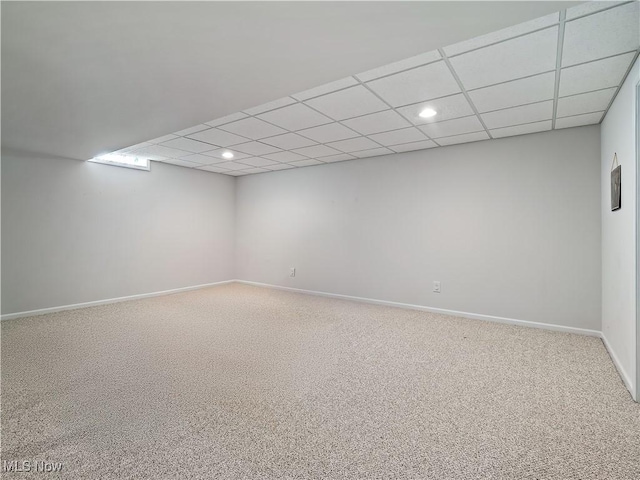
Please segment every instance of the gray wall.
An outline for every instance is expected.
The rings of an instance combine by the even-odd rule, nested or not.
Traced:
[[[236,277],[242,280],[503,317],[597,330],[601,329],[600,192],[599,125],[299,169],[241,177],[237,183]],[[431,293],[434,279],[442,282],[442,294]],[[289,278],[289,267],[297,267],[296,278]]]
[[[235,178],[153,162],[151,172],[147,172],[72,160],[21,155],[2,152],[2,310],[4,314],[154,292],[232,279],[234,274]]]
[[[155,163],[150,173],[78,161],[3,153],[2,167],[2,314],[154,292],[236,278],[285,286],[582,328],[600,329],[600,161],[599,126],[592,126],[286,171],[235,178]],[[431,293],[433,280],[442,281],[442,294]],[[289,267],[297,267],[297,277],[288,278]]]
[[[636,356],[636,233],[636,164],[635,125],[636,85],[640,79],[640,64],[637,60],[601,125],[602,235],[602,330],[610,351],[629,389],[635,394]],[[618,162],[622,167],[621,209],[611,212],[610,185],[610,175],[614,153],[617,153]]]

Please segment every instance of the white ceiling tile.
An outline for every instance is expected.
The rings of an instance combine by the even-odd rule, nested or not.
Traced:
[[[437,138],[450,136],[481,131],[485,129],[484,128],[476,115],[440,122],[430,124],[418,127],[431,138]]]
[[[499,42],[537,30],[546,27],[550,26],[559,22],[559,13],[558,12],[510,27],[449,46],[443,49],[447,56],[453,56],[465,52],[490,45]]]
[[[147,140],[149,141],[144,143],[158,144],[174,139],[179,137],[178,136],[173,134],[169,134],[151,140]]]
[[[316,142],[293,133],[288,133],[286,134],[264,139],[263,142],[267,143],[274,146],[287,150],[315,145]]]
[[[221,126],[220,129],[251,139],[256,140],[286,133],[286,130],[280,128],[265,122],[256,118],[250,117]]]
[[[294,166],[286,164],[282,164],[277,164],[271,165],[263,167],[271,171],[282,170],[288,169],[295,168]]]
[[[262,173],[269,172],[270,170],[262,168],[251,168],[249,169],[240,171],[242,172],[242,174],[246,175]]]
[[[312,109],[303,104],[297,104],[271,111],[258,116],[258,118],[283,128],[287,130],[294,131],[312,127],[324,124],[331,123],[331,119]]]
[[[218,159],[204,155],[198,154],[192,154],[181,158],[180,160],[186,161],[203,165],[207,165],[215,163],[219,163],[219,159]]]
[[[248,168],[244,170],[233,170],[235,171],[228,170],[223,173],[226,175],[237,177],[242,176],[249,174],[246,172],[250,169]]]
[[[410,126],[409,122],[393,110],[388,110],[371,114],[360,117],[345,120],[341,123],[363,135],[368,135],[398,129]]]
[[[192,154],[188,152],[159,145],[152,145],[152,146],[139,149],[135,150],[136,155],[145,156],[153,160],[152,156],[170,158],[179,158]]]
[[[401,106],[436,98],[460,92],[460,89],[449,69],[442,60],[428,65],[369,82],[367,85],[382,98],[394,107]]]
[[[591,113],[579,115],[568,117],[558,118],[556,119],[555,128],[558,129],[574,127],[599,123],[604,113],[605,112],[594,112],[596,113]]]
[[[277,162],[281,162],[285,163],[288,162],[301,160],[305,159],[305,157],[296,153],[288,151],[287,151],[277,153],[266,155],[263,157]]]
[[[198,164],[178,159],[166,159],[162,161],[162,163],[166,163],[181,167],[194,168],[200,166],[200,164]]]
[[[216,164],[216,167],[223,168],[229,170],[241,170],[250,168],[249,166],[241,163],[231,162],[226,162],[222,163]]]
[[[534,122],[551,119],[553,115],[553,100],[522,106],[482,114],[481,116],[488,129],[492,129]]]
[[[640,45],[640,2],[633,2],[628,4],[565,23],[565,27],[562,63],[563,67],[598,59],[637,49]]]
[[[201,142],[184,137],[180,137],[160,144],[161,146],[183,150],[187,152],[195,153],[199,153],[212,149],[210,144]]]
[[[384,155],[393,154],[394,152],[388,148],[382,147],[377,148],[364,150],[352,153],[351,154],[359,158],[365,158]]]
[[[439,145],[430,140],[425,141],[415,142],[394,146],[390,148],[398,153],[425,149],[437,147]]]
[[[211,129],[198,132],[189,136],[190,138],[221,147],[226,147],[246,142],[246,138],[215,128],[211,128]]]
[[[479,89],[468,92],[472,101],[480,113],[536,102],[553,99],[555,86],[555,72],[549,72],[543,74]]]
[[[602,1],[588,1],[586,2],[571,8],[567,9],[566,14],[566,18],[567,20],[606,9],[617,5],[625,3],[626,2]]]
[[[322,164],[323,162],[311,159],[306,159],[308,160],[303,160],[289,163],[292,165],[298,167],[308,166]]]
[[[567,97],[559,98],[557,106],[557,117],[562,117],[607,110],[606,109],[618,87],[616,87],[605,89]]]
[[[438,144],[442,146],[464,143],[479,141],[489,139],[489,135],[485,132],[475,132],[477,133],[472,133],[449,137],[444,137],[437,140]]]
[[[334,155],[323,157],[320,159],[325,163],[337,162],[355,159],[356,157],[353,156],[348,154],[340,154],[338,155]]]
[[[254,167],[258,167],[272,165],[277,163],[279,163],[265,158],[257,157],[253,157],[249,158],[246,158],[238,161],[238,163],[249,165]]]
[[[292,97],[300,101],[302,101],[349,87],[358,84],[358,81],[352,77],[348,77],[332,82],[292,95]]]
[[[267,154],[274,153],[281,151],[280,149],[270,145],[265,144],[260,142],[253,141],[249,142],[240,144],[234,146],[234,150],[236,150],[250,155],[254,155],[258,156]]]
[[[415,127],[410,127],[402,129],[378,134],[370,135],[369,138],[380,144],[387,146],[419,141],[428,140],[423,133]]]
[[[473,110],[464,95],[462,93],[409,106],[398,108],[397,111],[416,125],[430,123],[457,118],[474,114]],[[418,114],[426,108],[431,108],[437,112],[436,116],[429,118],[422,118]]]
[[[240,112],[237,112],[208,122],[204,122],[211,127],[216,127],[228,123],[239,120],[248,116],[244,113]]]
[[[559,94],[562,97],[580,93],[602,89],[619,85],[622,81],[626,72],[632,61],[635,55],[634,52],[572,67],[565,68],[561,70]]]
[[[516,126],[502,128],[490,130],[490,132],[493,138],[499,138],[511,136],[527,134],[551,130],[552,126],[552,120],[545,120],[547,121],[538,122]]]
[[[175,135],[180,136],[184,136],[204,130],[205,130],[211,127],[205,124],[201,124],[176,132],[174,132]]]
[[[332,93],[306,101],[305,103],[315,109],[336,120],[342,120],[388,109],[389,107],[362,85],[347,88],[347,89]]]
[[[436,50],[428,52],[412,57],[358,74],[356,76],[360,81],[365,82],[388,75],[430,63],[441,59],[440,53]]]
[[[450,59],[451,64],[458,75],[464,87],[468,90],[508,81],[553,70],[556,68],[558,26],[550,28],[467,53]]]
[[[307,157],[315,158],[343,153],[339,151],[324,145],[317,145],[294,150],[295,153],[298,153]]]
[[[356,138],[334,142],[327,145],[331,147],[346,153],[348,153],[368,149],[372,149],[378,147],[379,145],[373,141],[365,137]]]
[[[199,170],[203,170],[216,173],[224,173],[230,171],[227,169],[221,168],[216,165],[208,165],[200,167],[196,168]]]
[[[298,132],[299,134],[321,143],[324,143],[356,137],[359,134],[338,123],[332,123],[330,124],[316,127],[304,130]]]
[[[280,99],[279,99],[259,106],[244,110],[244,113],[251,115],[258,115],[262,113],[296,103],[296,100],[290,97],[285,97]]]
[[[231,160],[227,159],[223,156],[224,153],[229,152],[233,154],[232,160],[237,160],[251,156],[235,149],[222,148],[203,152],[203,156],[204,155],[225,161]]]

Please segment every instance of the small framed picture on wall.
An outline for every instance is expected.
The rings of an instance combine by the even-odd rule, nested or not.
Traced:
[[[613,211],[617,210],[621,208],[621,165],[619,165],[611,171],[611,210]]]

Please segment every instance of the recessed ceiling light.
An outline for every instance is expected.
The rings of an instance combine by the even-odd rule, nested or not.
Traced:
[[[424,108],[419,114],[420,117],[423,118],[429,118],[435,116],[437,113],[434,109],[430,108]]]
[[[222,157],[226,159],[230,159],[234,157],[234,155],[233,153],[229,151],[226,151],[222,153]]]

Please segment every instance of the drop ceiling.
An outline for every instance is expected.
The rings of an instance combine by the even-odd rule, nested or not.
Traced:
[[[577,6],[498,31],[430,51],[250,108],[120,150],[122,153],[146,156],[155,161],[236,176],[330,163],[504,137],[599,123],[602,119],[637,56],[640,43],[639,2],[597,2]],[[417,114],[428,106],[439,112],[435,117],[424,119]],[[231,162],[222,156],[223,151],[234,153]]]
[[[569,1],[445,2],[166,2],[1,2],[2,66],[2,149],[82,160],[242,111],[254,115],[253,107],[405,58],[539,17],[576,4]]]

